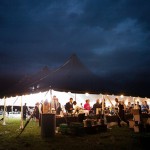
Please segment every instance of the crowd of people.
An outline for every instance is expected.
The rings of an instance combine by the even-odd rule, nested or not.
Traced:
[[[140,113],[149,113],[150,112],[149,105],[148,106],[147,101],[143,101],[140,105],[139,101],[138,101],[134,103],[132,103],[129,101],[127,105],[123,102],[125,101],[119,101],[119,103],[116,101],[118,101],[117,98],[115,99],[116,103],[115,106],[109,107],[108,107],[106,111],[108,114],[112,114],[112,116],[115,112],[115,110],[118,110],[118,106],[120,102],[123,106],[123,109],[126,114],[130,114],[131,113],[132,115],[132,110],[135,109],[139,109]]]
[[[84,104],[82,106],[82,103],[79,103],[76,101],[71,97],[68,101],[64,106],[60,103],[58,98],[54,95],[52,98],[51,102],[49,104],[48,100],[43,101],[42,100],[40,104],[38,101],[35,105],[34,109],[32,112],[30,111],[25,103],[23,107],[23,119],[26,120],[27,116],[28,115],[32,115],[34,119],[38,122],[40,122],[42,112],[43,113],[47,113],[51,112],[57,114],[55,115],[65,114],[69,115],[78,114],[81,112],[87,113],[87,115],[94,114],[92,115],[97,115],[102,114],[102,110],[105,115],[118,115],[118,126],[122,126],[120,124],[121,120],[127,123],[128,125],[128,121],[125,118],[125,114],[132,114],[132,110],[135,109],[139,109],[139,113],[150,113],[149,106],[147,103],[147,101],[143,101],[141,105],[139,103],[139,101],[138,101],[133,104],[130,101],[126,106],[123,100],[121,101],[119,101],[116,97],[115,100],[115,105],[113,105],[110,107],[105,107],[105,99],[104,101],[104,105],[102,108],[102,101],[101,103],[100,99],[96,99],[94,104],[92,105],[90,104],[90,100],[88,99],[86,99]]]
[[[102,104],[98,98],[93,106],[90,105],[90,100],[88,99],[85,100],[85,104],[83,106],[82,103],[78,104],[77,101],[73,100],[73,98],[70,98],[68,102],[67,102],[63,107],[59,101],[59,99],[54,95],[50,103],[49,104],[48,100],[42,101],[39,103],[38,101],[35,105],[34,109],[32,109],[32,110],[28,108],[26,103],[24,104],[23,109],[23,119],[26,120],[27,116],[28,116],[32,115],[34,119],[38,122],[40,122],[42,112],[43,113],[47,113],[51,112],[57,114],[55,115],[66,114],[71,114],[71,115],[75,114],[79,114],[80,112],[87,111],[87,114],[93,113],[95,114],[100,113],[96,111],[98,107],[99,110],[103,109],[102,108]]]

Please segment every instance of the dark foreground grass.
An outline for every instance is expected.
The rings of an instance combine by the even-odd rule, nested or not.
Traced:
[[[130,129],[126,126],[124,126],[120,128],[118,126],[114,126],[106,132],[96,134],[79,136],[63,135],[59,133],[55,135],[55,137],[45,139],[41,138],[41,129],[38,124],[38,123],[32,120],[28,124],[25,129],[19,137],[16,137],[19,135],[20,131],[20,120],[16,119],[11,119],[7,118],[6,121],[6,125],[2,125],[2,122],[0,122],[0,150],[54,150],[98,150],[96,149],[103,150],[138,150],[145,149],[146,146],[149,146],[150,138],[150,134],[148,133],[134,133],[134,131]]]

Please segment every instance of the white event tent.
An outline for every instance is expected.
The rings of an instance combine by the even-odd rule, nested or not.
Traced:
[[[13,97],[6,97],[0,100],[0,105],[3,106],[4,104],[4,99],[6,100],[6,106],[20,106],[22,100],[22,106],[25,102],[27,105],[27,106],[31,106],[34,107],[37,102],[41,103],[39,102],[46,100],[46,99],[50,102],[53,96],[55,95],[59,100],[59,101],[63,107],[68,101],[71,96],[74,100],[76,100],[78,104],[82,103],[84,105],[86,99],[89,99],[90,101],[90,105],[93,106],[93,105],[96,101],[96,99],[100,99],[101,103],[105,98],[106,107],[111,106],[111,104],[108,99],[109,98],[114,105],[115,103],[115,98],[118,98],[121,102],[122,100],[127,104],[129,100],[132,104],[137,103],[135,102],[139,101],[141,105],[141,103],[146,100],[150,106],[150,98],[133,97],[129,96],[117,95],[106,95],[108,96],[101,94],[89,94],[87,93],[83,94],[67,92],[63,92],[52,90],[48,90],[50,91],[41,92],[28,95],[25,95]]]

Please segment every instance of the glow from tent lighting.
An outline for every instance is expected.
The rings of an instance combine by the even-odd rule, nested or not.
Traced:
[[[128,104],[129,100],[127,97],[124,103],[125,103],[126,106]]]
[[[50,89],[50,92],[53,93],[55,91],[52,89]]]
[[[147,100],[148,105],[150,105],[150,99],[148,97]]]
[[[124,98],[124,95],[120,95],[121,98]]]
[[[50,91],[46,91],[44,98],[43,96],[45,102],[46,99],[47,100],[50,102],[51,100]]]
[[[44,91],[46,92],[40,92],[36,94],[34,94],[26,95],[22,96],[23,105],[26,101],[27,105],[28,106],[35,106],[35,103],[43,101],[47,98],[49,100],[51,100],[51,96],[49,91]],[[90,98],[90,104],[93,105],[98,97],[100,100],[103,96],[105,100],[106,107],[111,106],[110,102],[108,100],[105,96],[107,95],[105,94],[100,93],[100,95],[98,94],[87,94],[89,93],[80,94],[76,93],[76,100],[79,105],[80,103],[84,104],[87,97],[87,95],[89,100]],[[69,101],[70,97],[74,98],[75,96],[75,94],[70,92],[63,92],[55,91],[51,89],[53,91],[52,96],[55,95],[56,95],[60,102],[63,108],[67,101]],[[9,106],[20,106],[20,102],[21,96],[17,96],[17,95],[14,97],[7,97],[6,100],[6,105]],[[129,97],[125,96],[124,95],[125,105],[127,101],[131,101],[130,102],[135,104],[138,100],[141,104],[143,102],[141,101],[147,100],[147,101],[150,106],[150,98],[144,97],[146,98],[137,97],[127,96]],[[114,102],[115,97],[120,98],[120,95],[108,95],[114,105],[115,104],[115,100]],[[4,98],[1,98],[0,101],[0,105],[4,105]]]
[[[89,93],[85,93],[85,94],[88,98],[89,94]]]

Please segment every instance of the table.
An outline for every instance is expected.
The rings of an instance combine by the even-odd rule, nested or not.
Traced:
[[[111,115],[113,116],[106,115],[106,119],[107,123],[113,122],[117,122],[117,120],[118,116],[116,115]],[[133,118],[133,114],[125,114],[125,119],[128,120],[132,120]],[[150,118],[150,114],[142,113],[141,116],[142,119],[145,119],[148,118],[146,119]]]
[[[76,116],[72,116],[58,117],[57,115],[56,120],[56,127],[59,127],[60,124],[65,123],[70,124],[70,122],[78,122],[78,117]]]
[[[68,116],[62,117],[56,116],[56,127],[59,127],[60,124],[65,123],[70,124],[70,122],[79,122],[79,120],[78,116]],[[111,116],[107,115],[106,114],[106,119],[107,123],[113,122],[117,122],[117,120],[118,116],[116,115]],[[125,117],[126,120],[132,120],[133,119],[133,115],[131,114],[126,114]],[[145,119],[146,118],[150,118],[150,114],[142,114],[142,118]],[[86,117],[85,118],[86,120]]]

